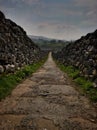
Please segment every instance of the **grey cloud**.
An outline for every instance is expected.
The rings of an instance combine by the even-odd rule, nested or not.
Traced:
[[[63,1],[59,0],[61,1],[56,0],[56,2],[49,0],[48,1],[48,3],[46,3],[46,0],[0,0],[0,7],[9,18],[13,20],[18,24],[22,26],[28,33],[29,34],[38,35],[42,35],[50,37],[53,37],[61,39],[76,39],[92,30],[92,29],[96,29],[97,25],[97,0],[71,0],[68,2],[67,2],[64,0],[64,4],[63,5]]]
[[[81,30],[76,27],[77,26],[67,24],[63,23],[65,24],[55,23],[43,23],[45,24],[41,23],[42,24],[38,25],[37,32],[42,34],[46,36],[52,37],[52,36],[56,38],[58,38],[69,40],[67,39],[72,40],[73,38],[73,40],[77,38],[75,37],[80,37],[82,33]]]
[[[97,0],[74,0],[74,1],[77,6],[82,6],[89,7],[93,8],[91,7],[97,7]]]

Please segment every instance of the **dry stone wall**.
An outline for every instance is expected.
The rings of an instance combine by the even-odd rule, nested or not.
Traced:
[[[95,85],[93,86],[97,87],[97,29],[95,32],[87,34],[87,35],[82,37],[78,40],[73,43],[72,43],[68,45],[64,48],[63,48],[61,52],[59,52],[56,54],[54,54],[54,57],[59,60],[59,61],[65,65],[71,65],[79,69],[80,70],[80,74],[83,76],[84,76],[95,83]]]
[[[40,48],[36,45],[33,42],[27,35],[25,31],[19,26],[15,23],[9,19],[6,19],[3,13],[0,10],[0,73],[7,72],[13,72],[17,69],[18,69],[23,66],[27,64],[32,64],[32,63],[37,61],[41,58],[43,57],[43,52],[41,52]]]

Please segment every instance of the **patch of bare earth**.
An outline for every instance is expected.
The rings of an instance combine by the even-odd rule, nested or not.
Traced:
[[[0,130],[97,130],[97,116],[96,109],[92,106],[87,98],[83,95],[78,92],[69,81],[67,77],[56,67],[56,65],[52,59],[51,54],[50,52],[48,59],[44,65],[35,73],[29,78],[19,85],[13,91],[11,95],[4,100],[3,99],[0,103]]]

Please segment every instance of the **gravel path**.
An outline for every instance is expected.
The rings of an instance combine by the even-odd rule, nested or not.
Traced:
[[[0,103],[0,130],[97,130],[97,116],[96,109],[92,106],[87,98],[83,95],[78,92],[69,81],[66,75],[57,68],[56,65],[52,59],[51,53],[50,52],[48,59],[44,65],[35,73],[31,77],[27,79],[22,83],[17,86],[13,91],[11,95],[4,100],[3,99]]]

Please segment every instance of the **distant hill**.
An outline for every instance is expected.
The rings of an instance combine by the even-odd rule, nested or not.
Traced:
[[[69,43],[68,41],[55,39],[45,37],[41,36],[35,36],[29,35],[29,36],[34,42],[35,43],[43,50],[50,50],[55,51],[59,51]]]
[[[43,36],[37,36],[29,35],[30,38],[36,40],[45,40],[49,41],[53,39],[52,38],[48,38]]]

